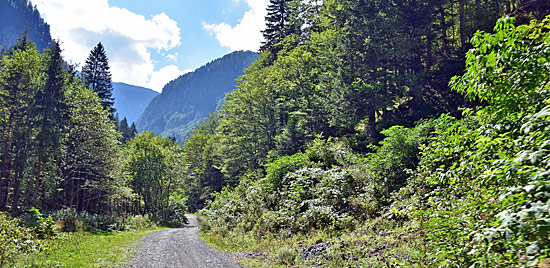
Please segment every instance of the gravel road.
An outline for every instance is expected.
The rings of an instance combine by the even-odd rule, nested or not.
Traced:
[[[155,268],[173,267],[190,268],[213,268],[217,267],[230,268],[239,268],[241,267],[225,256],[207,245],[198,235],[198,223],[196,217],[188,214],[189,224],[183,228],[171,229],[154,232],[145,236],[142,241],[134,258],[127,267],[136,268],[144,268],[148,267]]]

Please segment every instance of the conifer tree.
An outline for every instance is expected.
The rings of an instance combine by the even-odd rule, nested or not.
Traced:
[[[290,12],[288,4],[291,0],[270,0],[270,3],[267,8],[268,13],[265,19],[266,23],[266,29],[262,31],[265,40],[262,42],[261,51],[271,50],[275,44],[279,43],[288,33],[285,33],[285,29],[288,23],[290,16]],[[276,51],[271,51],[275,52],[276,55]]]
[[[125,117],[120,121],[119,126],[119,131],[121,132],[122,136],[122,142],[125,143],[129,140],[133,138],[135,135],[134,131],[132,130],[128,124],[127,118]]]
[[[84,77],[86,85],[97,93],[101,100],[103,107],[112,114],[115,112],[114,103],[114,99],[112,96],[113,87],[112,85],[110,69],[107,56],[101,41],[90,53],[89,57],[87,59],[85,64],[82,69],[82,74]]]
[[[36,153],[37,158],[33,171],[33,175],[35,183],[31,199],[32,205],[36,206],[43,187],[43,172],[48,162],[56,162],[62,140],[64,126],[67,120],[67,106],[65,102],[65,93],[66,88],[65,77],[67,73],[64,65],[64,61],[61,55],[61,49],[58,41],[54,41],[53,46],[46,52],[46,79],[44,88],[37,92],[34,108],[34,113],[37,118],[36,128],[37,132],[35,139]],[[52,174],[55,176],[55,172],[48,172]],[[55,165],[48,165],[51,167],[57,166]]]
[[[135,122],[132,122],[131,127],[130,125],[131,134],[132,132],[132,137],[133,137],[137,134],[138,134],[137,128]]]

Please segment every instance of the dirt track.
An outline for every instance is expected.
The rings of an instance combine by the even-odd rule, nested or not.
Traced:
[[[188,215],[189,223],[186,227],[182,228],[164,230],[151,233],[145,236],[142,241],[134,258],[127,267],[136,268],[142,268],[149,267],[153,268],[170,267],[195,268],[210,268],[219,267],[236,268],[241,267],[225,256],[207,245],[198,235],[198,225],[197,220],[194,216]]]

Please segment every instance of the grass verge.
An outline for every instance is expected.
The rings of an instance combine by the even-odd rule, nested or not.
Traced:
[[[199,232],[201,237],[209,245],[219,250],[231,253],[246,267],[383,267],[424,267],[422,259],[422,249],[418,246],[423,244],[423,237],[409,227],[397,225],[391,220],[374,219],[360,224],[351,231],[330,232],[320,230],[307,234],[298,234],[288,237],[267,233],[259,238],[250,233],[231,232],[227,235],[215,228]]]
[[[116,232],[92,234],[84,232],[70,233],[62,233],[55,240],[44,241],[47,248],[45,251],[24,256],[19,259],[14,267],[121,267],[130,261],[135,254],[141,238],[148,233],[164,229],[164,228],[151,229],[135,231]]]

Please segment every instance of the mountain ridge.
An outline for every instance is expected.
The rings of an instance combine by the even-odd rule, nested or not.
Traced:
[[[128,84],[120,82],[113,82],[113,97],[115,98],[115,102],[114,106],[116,109],[120,119],[126,117],[129,124],[137,121],[151,100],[159,94],[159,93],[151,89],[143,87]]]
[[[0,3],[0,51],[3,49],[8,49],[17,43],[17,39],[21,37],[24,32],[27,30],[28,38],[36,44],[37,48],[40,52],[52,45],[52,40],[50,31],[50,27],[41,16],[37,8],[28,0],[2,0]]]
[[[236,79],[244,74],[244,70],[258,57],[257,53],[249,51],[236,51],[208,63],[192,72],[184,74],[166,84],[161,93],[152,100],[137,122],[138,131],[151,131],[164,136],[174,137],[181,142],[193,128],[203,120],[207,118],[209,114],[219,109],[225,98],[225,94],[233,91],[236,87]]]

